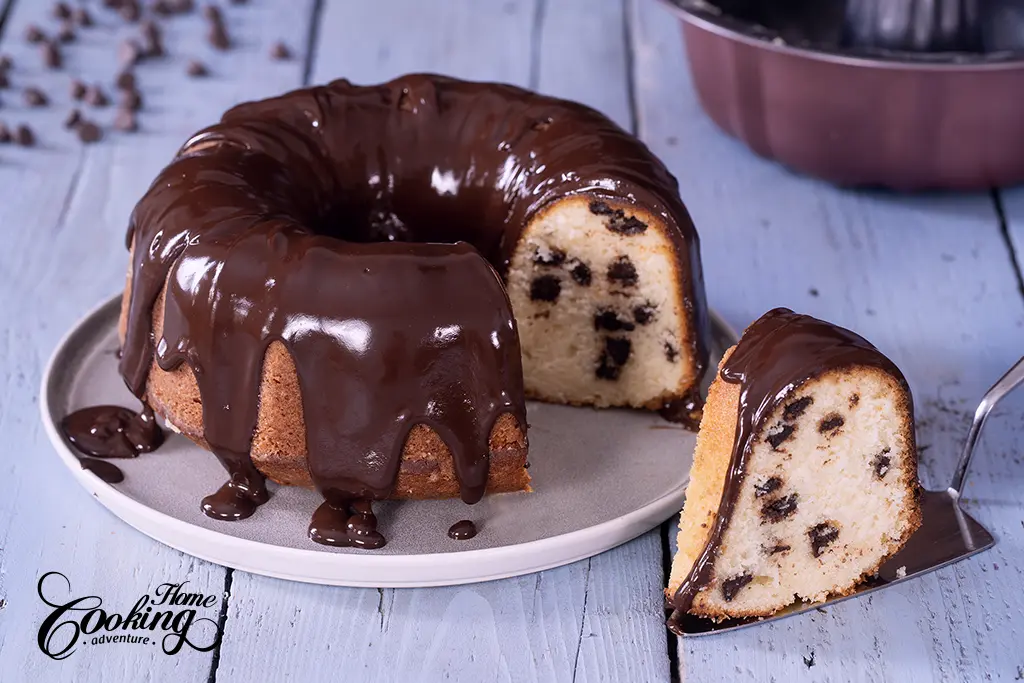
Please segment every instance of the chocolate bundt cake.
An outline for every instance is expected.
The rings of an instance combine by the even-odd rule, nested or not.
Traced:
[[[226,519],[243,518],[267,498],[264,475],[283,484],[317,487],[341,524],[371,513],[358,499],[454,497],[473,503],[486,492],[528,490],[525,396],[583,405],[664,408],[684,404],[696,389],[706,360],[704,303],[697,236],[678,194],[676,181],[642,143],[590,108],[503,85],[475,83],[428,75],[409,75],[377,86],[355,86],[343,80],[236,107],[188,141],[136,206],[127,237],[132,256],[123,302],[121,371],[129,387],[175,429],[217,454],[231,481],[203,503],[208,515]],[[332,542],[320,524],[314,540]]]
[[[901,547],[921,523],[912,400],[907,383],[895,365],[864,339],[845,329],[784,309],[775,309],[753,323],[725,357],[709,392],[700,428],[667,594],[678,611],[715,619],[769,615],[800,599],[813,602],[848,593]]]

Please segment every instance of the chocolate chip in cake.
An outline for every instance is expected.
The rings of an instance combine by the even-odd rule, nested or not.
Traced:
[[[633,309],[633,317],[637,324],[644,325],[649,324],[655,317],[656,307],[649,303],[645,303],[645,304],[637,306]]]
[[[590,269],[584,262],[576,261],[571,267],[570,274],[575,282],[581,286],[587,287],[591,285],[592,279],[592,274]]]
[[[81,27],[85,28],[92,27],[94,23],[91,15],[87,9],[83,7],[75,8],[73,15],[73,20]]]
[[[534,252],[533,263],[540,266],[551,267],[556,267],[562,265],[566,259],[566,253],[560,249],[552,247],[545,247],[543,248],[538,246]]]
[[[723,581],[721,589],[723,597],[725,601],[732,601],[741,589],[753,581],[753,576],[748,572]]]
[[[63,63],[63,57],[57,44],[52,41],[46,41],[42,44],[41,51],[44,65],[48,68],[53,69],[60,69]]]
[[[766,439],[773,450],[778,450],[780,445],[789,439],[796,429],[791,425],[777,425],[776,429],[767,434]]]
[[[67,129],[74,129],[81,121],[81,112],[77,109],[72,109],[69,113],[64,122],[64,127]]]
[[[284,42],[278,41],[271,46],[270,55],[271,59],[278,61],[290,60],[292,56],[291,51]]]
[[[876,454],[872,460],[872,467],[877,478],[881,480],[885,477],[891,466],[891,458],[888,454],[892,451],[889,447],[885,447],[880,453]]]
[[[772,476],[760,484],[754,484],[755,496],[759,498],[775,491],[783,485],[782,479],[778,477]]]
[[[610,264],[607,271],[607,278],[614,283],[627,287],[634,287],[638,282],[638,275],[637,270],[628,256],[622,255]]]
[[[591,200],[588,207],[590,212],[596,215],[613,215],[613,210],[606,202],[598,200]]]
[[[535,278],[531,281],[530,297],[532,301],[542,301],[553,302],[557,300],[560,294],[561,288],[560,280],[555,275],[543,275]]]
[[[71,8],[64,2],[57,2],[53,7],[52,13],[55,18],[63,20],[69,19],[71,16]]]
[[[766,555],[771,556],[773,555],[787,552],[791,550],[791,546],[779,543],[777,543],[771,546],[765,546],[764,549]]]
[[[25,38],[29,43],[36,44],[43,42],[46,38],[45,33],[36,25],[32,24],[27,27],[25,31]]]
[[[855,393],[850,396],[848,406],[852,408],[859,404],[860,398],[859,393]]]
[[[186,68],[187,75],[191,77],[203,77],[208,75],[208,71],[206,67],[202,62],[195,60],[190,60]]]
[[[809,396],[804,396],[786,405],[784,409],[783,418],[788,421],[792,420],[802,415],[813,402],[813,397]]]
[[[22,124],[17,127],[13,136],[16,143],[25,147],[32,147],[35,143],[35,136],[32,130],[26,124]]]
[[[115,117],[113,125],[115,129],[125,132],[134,132],[138,130],[137,118],[133,110],[123,108],[118,111]]]
[[[607,228],[613,232],[624,235],[635,235],[643,233],[647,230],[647,224],[631,216],[625,216],[623,210],[617,210],[607,225]]]
[[[125,110],[135,112],[142,108],[142,99],[140,93],[135,90],[123,90],[120,100],[120,107]]]
[[[797,494],[793,493],[768,502],[763,505],[761,511],[761,515],[764,520],[773,523],[778,522],[795,513],[797,509]]]
[[[84,99],[89,105],[96,107],[106,107],[109,103],[109,99],[99,84],[95,84],[87,88]]]
[[[837,413],[833,412],[825,416],[819,423],[818,429],[820,433],[834,432],[845,424],[845,419]]]
[[[824,522],[814,526],[807,531],[810,542],[813,557],[820,557],[826,547],[833,543],[837,539],[839,532],[838,526],[831,522]]]
[[[664,350],[666,358],[670,363],[675,363],[679,356],[679,350],[670,342],[664,342]]]
[[[84,143],[91,143],[99,141],[102,137],[102,131],[98,125],[90,121],[83,120],[77,127],[77,133],[80,141]]]
[[[37,88],[33,87],[28,87],[23,92],[23,98],[26,105],[30,107],[42,107],[48,105],[48,99],[44,92]]]
[[[631,331],[635,329],[635,325],[627,320],[621,320],[613,310],[604,309],[595,314],[594,321],[594,330],[618,331],[622,330]]]
[[[608,354],[614,363],[620,366],[625,365],[629,358],[631,353],[631,343],[629,339],[622,337],[608,337],[605,341],[605,347]]]

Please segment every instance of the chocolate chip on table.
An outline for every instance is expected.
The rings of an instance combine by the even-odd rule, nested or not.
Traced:
[[[121,95],[120,104],[121,109],[133,112],[137,111],[142,108],[142,99],[140,93],[135,90],[124,90]]]
[[[70,93],[73,100],[80,101],[83,99],[87,91],[87,86],[81,81],[77,79],[71,80]]]
[[[9,130],[4,122],[0,122],[0,144],[4,144],[8,143],[12,141],[12,136]]]
[[[833,523],[825,522],[816,525],[807,531],[811,546],[813,557],[820,557],[826,547],[832,544],[838,538],[839,530]]]
[[[797,509],[797,494],[793,493],[767,502],[762,506],[761,513],[762,518],[767,521],[773,523],[778,522],[795,513]]]
[[[102,138],[102,131],[98,125],[90,121],[84,120],[77,126],[78,139],[84,143],[92,143],[98,141]]]
[[[115,129],[126,132],[135,132],[138,128],[136,116],[134,112],[128,109],[122,109],[118,111],[113,124]]]
[[[93,26],[94,24],[92,16],[85,7],[79,7],[73,11],[73,19],[79,26],[85,28]]]
[[[270,57],[275,60],[281,61],[290,59],[292,56],[290,49],[282,42],[278,41],[273,44],[270,51]]]
[[[231,43],[230,39],[224,26],[220,23],[216,23],[211,25],[207,35],[207,38],[210,45],[219,50],[226,50],[230,47]]]
[[[53,16],[58,19],[65,20],[70,18],[72,14],[71,8],[64,2],[57,2],[53,8]]]
[[[543,275],[535,278],[531,281],[530,297],[532,301],[542,301],[553,302],[557,300],[560,294],[561,288],[560,280],[555,275]]]
[[[724,600],[728,602],[734,599],[740,590],[753,581],[753,576],[748,572],[723,581],[722,586],[722,593]]]
[[[84,98],[87,104],[96,107],[106,107],[109,103],[109,99],[99,84],[95,84],[88,87]]]
[[[27,27],[25,31],[25,38],[29,43],[36,44],[43,42],[46,38],[45,33],[36,25],[32,24]]]
[[[70,43],[75,41],[76,37],[73,24],[69,22],[65,22],[61,27],[61,28],[57,35],[57,40],[62,43]]]
[[[143,48],[144,54],[148,57],[159,57],[164,55],[163,36],[160,28],[153,20],[145,20],[142,25]]]
[[[130,39],[122,42],[118,51],[118,60],[122,66],[127,67],[135,65],[140,59],[142,55],[142,49],[138,42]]]
[[[32,130],[26,124],[21,124],[15,129],[14,140],[20,145],[26,147],[32,147],[35,143],[35,136]]]
[[[5,71],[9,69],[13,66],[13,60],[9,55],[5,54],[0,56],[0,71]]]
[[[45,41],[42,45],[41,50],[44,64],[47,68],[54,69],[59,69],[63,64],[63,58],[57,43],[52,41]]]
[[[5,89],[9,87],[10,83],[6,70],[0,69],[0,89]]]
[[[141,8],[137,0],[121,0],[119,12],[124,20],[131,23],[138,21],[141,15]]]
[[[203,77],[209,74],[206,66],[203,63],[196,60],[190,60],[186,68],[186,73],[191,77]]]
[[[219,6],[208,4],[202,8],[202,14],[203,18],[212,23],[223,23],[223,16]]]
[[[116,87],[120,90],[136,90],[136,79],[134,73],[129,70],[125,70],[119,74],[115,82]]]
[[[26,105],[32,107],[42,107],[47,105],[49,101],[47,97],[43,91],[35,87],[27,87],[23,92],[23,98]]]
[[[73,129],[78,126],[82,119],[80,110],[76,108],[70,111],[64,122],[64,127],[67,129]]]
[[[608,266],[607,274],[607,278],[614,283],[620,284],[626,287],[630,287],[635,286],[638,282],[638,274],[634,265],[627,255],[620,256]]]

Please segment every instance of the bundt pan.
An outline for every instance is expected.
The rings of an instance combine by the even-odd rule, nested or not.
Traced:
[[[665,0],[680,15],[695,86],[703,108],[722,129],[743,141],[756,152],[798,170],[842,185],[881,186],[902,190],[933,189],[976,189],[1024,182],[1024,2],[1010,0]]]

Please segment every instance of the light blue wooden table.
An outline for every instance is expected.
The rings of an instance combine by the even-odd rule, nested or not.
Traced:
[[[48,0],[0,0],[0,51],[15,58],[11,90],[0,90],[0,121],[32,123],[40,142],[34,150],[0,145],[0,644],[0,681],[436,681],[794,681],[979,681],[1024,679],[1024,398],[1017,396],[990,421],[967,493],[967,507],[999,537],[996,549],[915,581],[797,618],[722,636],[679,641],[664,629],[661,592],[673,523],[592,559],[535,575],[472,586],[417,590],[364,590],[301,585],[233,571],[175,552],[132,530],[91,500],[54,455],[37,417],[41,372],[58,339],[88,308],[121,288],[126,264],[122,239],[130,209],[182,140],[236,102],[342,76],[371,83],[410,71],[434,71],[472,79],[503,81],[586,102],[639,134],[670,165],[700,232],[710,303],[739,329],[773,306],[784,305],[852,327],[871,339],[904,370],[916,396],[922,479],[933,487],[946,485],[977,398],[1024,350],[1024,190],[917,196],[839,190],[757,158],[713,127],[697,105],[685,63],[678,24],[655,0],[375,0],[256,0],[224,7],[236,46],[225,53],[208,47],[198,12],[164,22],[169,56],[138,67],[145,105],[138,134],[108,132],[102,143],[83,147],[60,125],[70,106],[70,76],[102,81],[112,93],[117,41],[138,31],[92,2],[98,25],[64,48],[66,68],[49,72],[22,33],[31,22],[53,30]],[[209,615],[224,629],[218,648],[171,655],[134,645],[84,646],[61,662],[44,656],[35,642],[47,609],[35,592],[41,574],[56,569],[68,576],[76,595],[94,594],[122,611],[159,583],[187,581],[191,589],[226,597]],[[50,93],[52,106],[28,112],[17,90],[31,83]],[[204,60],[212,72],[206,80],[187,79],[183,65],[190,56]],[[291,61],[271,62],[267,49],[280,38],[296,51]],[[86,115],[108,125],[114,109],[88,111]]]

